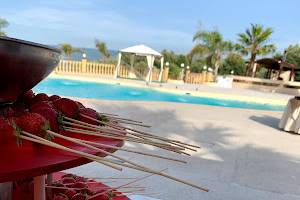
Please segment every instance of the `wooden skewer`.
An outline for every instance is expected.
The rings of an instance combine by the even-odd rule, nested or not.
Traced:
[[[93,136],[105,137],[109,137],[113,139],[123,140],[130,141],[134,141],[139,143],[148,144],[152,144],[158,146],[167,147],[165,148],[180,150],[184,150],[184,148],[180,147],[172,146],[168,144],[161,143],[150,140],[142,140],[138,138],[134,137],[131,137],[123,135],[118,136],[120,135],[115,136],[114,134],[106,133],[101,133],[101,131],[95,130],[88,130],[76,128],[68,127],[62,127],[66,130],[74,129],[87,132],[92,133],[95,135]],[[77,126],[77,124],[73,124],[73,123],[66,122],[66,124],[71,125]],[[84,126],[78,125],[78,127],[86,128]]]
[[[94,145],[102,147],[115,149],[128,152],[134,153],[142,155],[154,157],[168,160],[184,163],[186,164],[188,162],[181,160],[172,158],[158,155],[154,154],[147,153],[139,151],[127,149],[122,147],[123,148],[119,147],[113,146],[100,143],[90,141],[82,140],[81,141],[83,142]]]
[[[141,124],[139,123],[129,122],[121,120],[119,120],[111,119],[111,121],[120,123],[125,124],[127,124],[139,126],[148,128],[152,127],[149,125]]]
[[[154,139],[158,139],[165,142],[168,142],[179,147],[185,148],[196,152],[198,150],[193,149],[189,147],[187,147],[183,145],[175,143],[166,138],[159,139],[161,138],[157,136],[154,137],[154,134],[153,137]],[[112,125],[110,124],[109,126],[118,130],[123,131],[121,130],[126,130],[127,128],[125,127]],[[80,115],[84,117],[85,117],[85,118],[93,120],[98,122],[100,123],[102,122],[98,120],[86,115],[82,114]],[[128,133],[141,138],[145,140],[150,140],[146,138],[145,138],[140,135],[135,134],[135,133],[130,132],[126,132]],[[65,118],[68,119],[72,120],[76,122],[83,123],[88,126],[90,125],[90,124],[76,120],[69,118]],[[98,126],[93,125],[90,127],[96,128],[96,130]],[[134,129],[130,129],[128,130],[134,131]],[[108,123],[104,123],[107,125],[108,125]],[[137,133],[139,133],[138,131]]]
[[[58,149],[70,152],[88,159],[102,164],[120,171],[123,169],[119,167],[114,165],[115,164],[111,164],[111,161],[109,161],[103,158],[86,153],[75,150],[69,148],[44,139],[29,133],[24,131],[22,131],[22,134],[28,135],[26,136],[21,135],[20,138],[33,142],[41,144]],[[28,136],[30,137],[27,137]]]
[[[133,122],[138,123],[143,123],[143,122],[130,119],[118,117],[109,117],[105,116],[109,119],[115,120],[113,119],[120,120],[124,120]]]
[[[150,136],[156,139],[160,139],[165,141],[169,141],[175,143],[181,143],[179,144],[189,146],[197,148],[201,148],[201,147],[194,145],[187,144],[179,141],[173,140],[171,140],[167,138],[165,138],[151,134],[136,130],[131,128],[119,126],[112,125],[93,118],[89,116],[83,114],[79,114],[82,116],[88,119],[92,120],[96,122],[101,123],[105,125],[109,126],[118,130],[128,130],[138,133]],[[197,150],[193,149],[189,148],[191,149],[190,150],[195,151]],[[188,148],[187,146],[186,148]]]
[[[156,174],[151,174],[144,176],[136,179],[127,183],[121,185],[102,192],[89,197],[88,200],[102,195],[107,193],[108,192],[113,191],[111,190],[116,190],[122,187],[130,185],[137,182],[145,179],[155,175]],[[161,171],[167,170],[165,169]]]
[[[119,156],[113,154],[104,150],[93,146],[80,141],[73,138],[61,135],[56,133],[49,130],[48,129],[47,133],[51,134],[56,137],[62,138],[63,139],[80,145],[88,148],[102,153],[106,155],[108,155],[115,158],[130,164],[134,166],[138,167],[142,169],[148,169],[145,166],[141,165],[126,159]]]
[[[98,114],[106,116],[106,115],[109,116],[118,116],[120,115],[107,113],[102,112],[98,112]]]
[[[122,137],[118,137],[110,135],[104,134],[98,134],[94,132],[86,130],[81,129],[64,127],[65,130],[68,131],[76,133],[78,133],[82,134],[95,136],[100,137],[115,139],[120,140],[132,142],[145,144],[158,147],[163,149],[181,154],[191,155],[185,152],[181,151],[182,149],[176,147],[164,145],[165,144],[151,142],[135,139],[129,139]]]

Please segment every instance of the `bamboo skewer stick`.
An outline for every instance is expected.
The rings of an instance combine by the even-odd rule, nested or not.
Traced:
[[[61,150],[64,150],[79,154],[80,154],[84,157],[88,158],[95,157],[92,155],[88,154],[74,150],[68,148],[49,141],[29,133],[22,131],[23,134],[30,136],[31,137],[27,137],[22,135],[20,137],[23,139],[30,140],[30,141],[46,145],[51,146],[55,148],[61,148]],[[208,189],[204,188],[188,182],[180,179],[163,173],[159,171],[156,171],[151,169],[138,167],[126,164],[127,163],[119,163],[111,161],[110,160],[111,163],[126,167],[134,169],[141,171],[147,172],[152,174],[156,174],[170,179],[187,185],[197,188],[204,191],[208,192]],[[95,160],[97,161],[101,160],[96,156]],[[105,159],[101,158],[103,159],[105,164],[107,164]],[[32,139],[34,138],[38,138],[36,139]],[[34,137],[33,138],[29,138],[32,137]]]
[[[88,198],[89,199],[87,200],[92,199],[99,196],[107,193],[108,192],[113,191],[111,190],[116,190],[122,187],[130,185],[137,182],[145,179],[155,175],[156,174],[151,174],[144,176],[136,179],[127,183],[121,185],[113,188],[109,190],[104,191],[100,193],[94,195]],[[161,170],[161,172],[165,170],[167,170],[165,169],[163,170]]]
[[[151,143],[146,141],[135,139],[127,139],[122,137],[118,137],[104,134],[98,134],[94,132],[80,129],[72,128],[66,128],[65,126],[65,130],[68,131],[76,133],[101,137],[114,139],[126,141],[132,142],[145,144],[153,146],[160,148],[177,153],[182,154],[189,155],[191,155],[185,152],[181,151],[182,149],[177,148],[172,146],[167,146],[163,144],[158,143]]]
[[[144,123],[142,121],[138,121],[130,119],[118,117],[111,117],[105,116],[109,119],[115,120],[113,119],[120,120],[124,120],[133,122],[138,123]]]
[[[144,127],[149,128],[152,126],[148,125],[138,123],[130,122],[129,122],[121,120],[117,120],[111,119],[111,121],[120,123],[125,124],[134,125]]]
[[[93,146],[80,141],[73,138],[61,135],[51,131],[47,131],[47,133],[53,134],[52,135],[63,139],[80,145],[86,147],[100,152],[106,155],[108,155],[115,158],[130,164],[134,166],[138,167],[142,169],[148,169],[148,168],[144,166],[131,161],[121,157],[113,154],[104,150]]]
[[[123,140],[130,141],[135,141],[140,143],[151,144],[152,144],[165,147],[172,149],[180,150],[184,150],[184,148],[180,147],[172,146],[168,144],[161,143],[150,140],[142,140],[138,138],[125,136],[124,135],[118,136],[113,135],[109,134],[104,134],[98,131],[86,130],[77,128],[67,127],[62,127],[66,130],[73,130],[82,131],[87,132],[94,135],[94,136],[105,137],[109,137],[113,139]]]
[[[187,147],[183,145],[175,143],[170,141],[169,139],[165,138],[160,139],[160,137],[153,135],[153,138],[164,141],[164,142],[168,142],[179,147],[185,148],[196,152],[198,150],[193,149],[189,147]],[[93,120],[100,123],[102,122],[98,120],[86,115],[82,114],[80,115],[84,117],[85,117],[85,118]],[[109,126],[118,130],[123,130],[127,128],[125,127],[121,127],[113,125],[111,125]],[[138,135],[137,134],[130,132],[126,132],[133,135],[137,137],[139,137],[145,140],[149,140],[148,139],[143,137],[144,136]],[[130,129],[128,130],[134,131],[139,133],[140,132],[133,130],[135,129]],[[89,123],[84,123],[87,124]],[[76,121],[78,121],[77,119]],[[107,124],[106,122],[105,124]],[[94,124],[93,126],[95,126]]]
[[[88,119],[93,120],[96,122],[101,123],[105,125],[107,125],[118,130],[128,130],[145,135],[147,135],[156,139],[160,139],[165,141],[169,141],[175,143],[181,143],[179,144],[184,145],[197,148],[201,148],[201,147],[194,145],[187,144],[179,141],[173,140],[171,140],[167,138],[165,138],[151,134],[136,130],[131,128],[119,126],[112,125],[93,118],[89,116],[83,114],[79,114],[82,116]],[[189,150],[196,151],[195,149],[191,149]],[[186,148],[188,148],[187,146]]]
[[[69,148],[44,139],[29,133],[22,131],[23,134],[27,136],[25,136],[21,135],[20,138],[25,140],[29,140],[29,141],[41,144],[58,149],[70,152],[96,162],[103,164],[107,166],[115,169],[120,171],[123,169],[119,167],[118,167],[113,164],[111,164],[111,161],[109,161],[103,158],[86,153],[75,150]]]
[[[158,155],[154,154],[147,153],[139,151],[127,149],[122,147],[123,148],[104,144],[90,141],[81,140],[82,142],[98,146],[101,146],[102,147],[115,149],[128,152],[134,153],[142,155],[154,157],[163,159],[168,160],[184,163],[186,164],[188,162],[181,160],[172,158]]]

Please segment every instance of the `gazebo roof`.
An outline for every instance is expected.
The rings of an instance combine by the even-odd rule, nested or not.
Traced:
[[[135,46],[130,47],[123,49],[121,49],[120,52],[128,53],[132,53],[138,55],[144,55],[142,56],[152,55],[157,57],[161,57],[162,55],[158,52],[147,46],[143,45],[137,45]]]
[[[296,71],[300,71],[300,67],[299,67],[295,65],[284,61],[271,58],[265,58],[257,60],[256,59],[256,63],[268,69],[279,70],[282,68],[282,70],[290,70],[294,69]]]

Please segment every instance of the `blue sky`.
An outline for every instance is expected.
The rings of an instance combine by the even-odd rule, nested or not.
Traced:
[[[206,29],[218,28],[222,33],[225,39],[235,41],[237,38],[236,34],[243,31],[252,23],[259,23],[274,29],[274,34],[271,39],[277,46],[281,50],[291,44],[300,43],[300,14],[299,10],[300,1],[294,0],[253,0],[249,1],[237,0],[135,0],[45,0],[41,1],[35,0],[12,0],[6,1],[2,0],[0,8],[0,17],[7,19],[11,24],[6,30],[9,36],[52,45],[67,42],[79,47],[93,47],[95,37],[105,41],[110,49],[118,49],[141,43],[148,45],[158,50],[169,49],[182,53],[188,52],[193,45],[192,38],[200,23]]]

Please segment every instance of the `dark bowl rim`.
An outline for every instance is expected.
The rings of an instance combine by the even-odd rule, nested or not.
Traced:
[[[41,44],[29,41],[19,39],[15,38],[13,38],[5,36],[0,36],[0,42],[4,40],[5,41],[9,41],[21,44],[28,45],[41,48],[47,49],[53,51],[54,51],[60,54],[61,52],[62,51],[57,48],[46,45]]]

